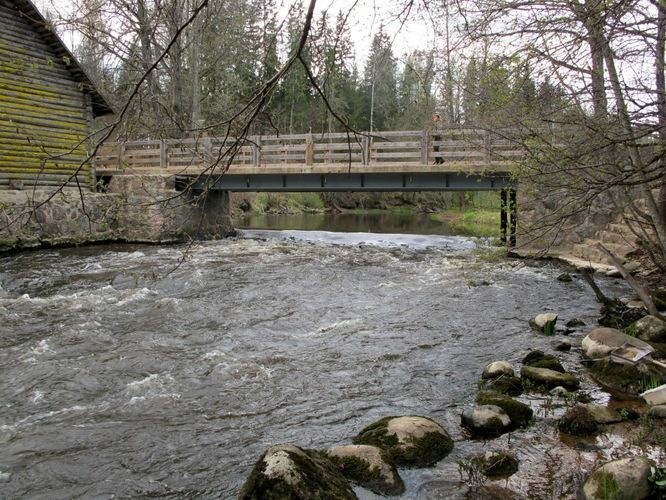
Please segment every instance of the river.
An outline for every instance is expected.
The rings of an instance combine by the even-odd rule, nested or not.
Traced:
[[[345,444],[367,424],[387,415],[417,414],[430,416],[447,427],[457,444],[451,455],[431,469],[401,471],[408,490],[402,498],[458,498],[461,493],[457,461],[497,445],[517,450],[522,469],[505,484],[527,498],[566,498],[596,460],[615,451],[581,452],[561,442],[552,425],[553,413],[541,411],[533,428],[488,442],[467,439],[459,425],[460,412],[473,402],[483,365],[501,359],[517,363],[530,348],[551,350],[550,339],[533,334],[527,320],[542,311],[557,311],[562,323],[576,316],[592,326],[599,308],[587,286],[579,279],[564,284],[555,279],[563,270],[558,264],[487,258],[496,252],[476,249],[481,240],[461,236],[245,230],[236,238],[184,246],[103,246],[23,252],[0,259],[0,498],[234,498],[261,452],[275,443],[293,443],[313,449]],[[579,350],[561,355],[564,366],[580,373]],[[602,277],[600,286],[619,295],[629,293],[623,284]],[[582,385],[600,403],[609,398],[585,378]],[[539,397],[526,396],[521,399],[539,407]],[[357,489],[360,498],[376,498],[365,490]],[[582,330],[573,334],[574,343],[586,333]]]

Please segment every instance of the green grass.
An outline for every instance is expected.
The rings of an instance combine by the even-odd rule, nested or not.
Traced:
[[[466,235],[486,237],[499,237],[499,226],[500,214],[499,210],[479,209],[468,209],[464,211],[458,210],[449,210],[432,214],[431,219],[449,224],[455,231]]]
[[[324,203],[318,193],[275,193],[266,192],[257,194],[252,204],[252,211],[260,213],[272,212],[285,213],[314,212],[320,211],[324,209]]]

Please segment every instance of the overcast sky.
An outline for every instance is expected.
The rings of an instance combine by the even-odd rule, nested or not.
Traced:
[[[355,46],[357,61],[361,69],[368,54],[373,35],[379,30],[380,26],[384,25],[384,31],[393,37],[393,47],[395,56],[402,59],[405,54],[415,49],[425,49],[432,48],[435,42],[432,26],[414,11],[410,20],[403,24],[396,16],[400,13],[405,4],[404,0],[317,0],[317,11],[319,15],[324,11],[328,11],[333,23],[339,11],[347,12],[352,9],[352,14],[347,18],[353,42]],[[72,4],[71,0],[33,0],[43,13],[54,8],[62,12],[63,17],[71,14]],[[76,35],[71,33],[60,33],[64,41],[71,48],[77,39]],[[281,16],[285,16],[293,2],[289,0],[283,0],[278,9]]]

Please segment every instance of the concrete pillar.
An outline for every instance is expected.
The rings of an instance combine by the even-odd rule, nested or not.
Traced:
[[[509,240],[509,244],[510,248],[515,248],[516,246],[517,215],[517,204],[516,197],[517,199],[516,189],[509,189],[509,201],[510,223]]]
[[[507,240],[508,205],[507,194],[507,190],[502,188],[500,195],[501,195],[500,210],[500,239],[502,244],[506,244]]]
[[[230,194],[228,191],[208,190],[204,192],[194,193],[190,195],[192,204],[191,216],[188,222],[188,233],[192,238],[204,240],[219,239],[233,234],[234,230],[231,223],[230,212]]]

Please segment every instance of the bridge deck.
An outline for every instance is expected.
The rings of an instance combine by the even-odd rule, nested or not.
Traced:
[[[509,185],[509,172],[523,154],[512,141],[504,136],[494,136],[484,131],[456,128],[436,131],[405,131],[377,132],[372,137],[364,136],[350,142],[346,134],[311,135],[307,134],[273,137],[250,137],[243,140],[209,138],[108,143],[100,148],[94,161],[97,177],[121,174],[144,174],[173,176],[196,189],[210,188],[237,191],[381,191],[476,190],[503,189]]]

